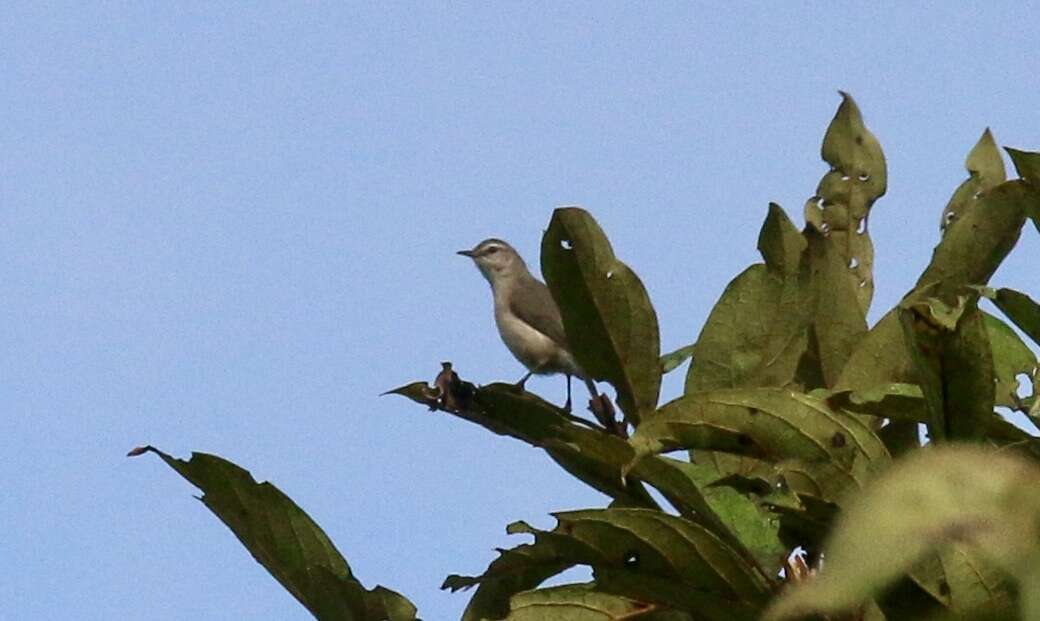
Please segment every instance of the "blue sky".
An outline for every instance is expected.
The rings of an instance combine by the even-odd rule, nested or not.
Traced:
[[[455,251],[492,235],[507,238],[536,266],[540,237],[554,206],[581,203],[597,217],[620,255],[641,275],[658,310],[665,349],[690,343],[728,280],[756,259],[755,241],[768,201],[778,201],[799,224],[802,206],[825,170],[818,147],[843,89],[853,94],[889,159],[889,192],[872,211],[871,230],[877,249],[875,319],[910,287],[931,255],[943,206],[964,175],[963,158],[987,125],[1000,144],[1040,150],[1033,18],[1019,5],[997,3],[984,10],[932,3],[733,5],[670,3],[386,4],[7,3],[0,21],[0,171],[0,278],[5,290],[0,336],[1,531],[0,619],[309,619],[192,494],[195,490],[155,458],[125,459],[127,449],[148,442],[182,457],[195,449],[224,455],[278,485],[325,527],[366,585],[384,584],[411,597],[427,620],[457,618],[469,596],[436,590],[448,573],[480,573],[499,548],[523,542],[503,532],[517,518],[549,527],[549,511],[602,505],[603,499],[557,469],[542,453],[380,392],[415,379],[431,379],[445,359],[475,383],[518,379],[523,371],[497,339],[486,283]],[[1027,228],[1019,248],[993,281],[1037,293],[1038,234]],[[562,402],[562,379],[533,379],[528,388]],[[678,394],[678,378],[671,378],[664,398]]]

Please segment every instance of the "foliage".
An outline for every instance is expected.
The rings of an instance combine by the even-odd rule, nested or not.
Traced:
[[[459,378],[447,362],[432,386],[421,380],[390,391],[541,449],[567,472],[610,498],[609,506],[556,513],[556,528],[541,531],[519,521],[506,530],[533,540],[505,550],[478,576],[449,575],[442,589],[474,590],[462,620],[652,620],[663,621],[786,620],[821,615],[829,619],[1040,619],[1040,500],[1040,442],[1005,418],[996,408],[1040,422],[1036,346],[1040,344],[1040,305],[1024,293],[988,284],[1031,218],[1040,230],[1040,153],[1008,149],[1020,179],[1009,180],[993,134],[987,129],[966,158],[968,175],[941,212],[941,240],[913,289],[871,328],[866,319],[873,296],[873,249],[868,224],[872,206],[888,189],[885,156],[851,97],[845,93],[820,152],[829,167],[805,207],[805,228],[800,231],[779,205],[770,204],[757,242],[763,261],[747,268],[725,288],[695,342],[662,357],[656,313],[637,274],[619,258],[591,214],[574,206],[555,210],[542,242],[542,271],[560,311],[575,359],[596,379],[610,384],[633,435],[617,433],[504,383],[478,387]],[[270,573],[319,619],[414,620],[415,608],[387,588],[364,589],[319,527],[280,491],[219,457],[196,453],[187,463],[146,447],[204,492],[203,500]],[[692,356],[682,395],[660,405],[661,379]],[[578,564],[593,569],[591,583],[544,586],[544,582]],[[991,303],[1010,323],[983,309],[979,302]],[[922,425],[930,441],[922,448]]]

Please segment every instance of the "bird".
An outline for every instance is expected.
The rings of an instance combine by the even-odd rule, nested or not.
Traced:
[[[569,413],[571,409],[571,376],[583,379],[594,400],[599,396],[594,383],[577,363],[568,345],[560,311],[547,286],[532,275],[519,253],[509,243],[497,238],[490,238],[480,242],[473,249],[457,251],[457,254],[470,258],[492,288],[495,321],[500,337],[512,354],[529,371],[515,384],[521,391],[532,374],[546,375],[563,374],[567,377],[567,399],[563,409]]]

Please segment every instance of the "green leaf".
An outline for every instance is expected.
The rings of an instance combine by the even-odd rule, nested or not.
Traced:
[[[349,566],[322,529],[288,497],[270,483],[257,483],[249,472],[222,458],[204,453],[194,453],[189,461],[178,460],[153,447],[132,450],[131,455],[153,452],[188,481],[203,491],[202,501],[235,535],[254,557],[288,591],[319,620],[393,621],[410,621],[416,619],[414,606],[402,596],[381,586],[367,591],[353,575]]]
[[[788,385],[794,381],[800,361],[807,348],[807,293],[799,277],[799,259],[806,243],[779,206],[772,204],[759,236],[759,248],[767,263],[752,265],[730,283],[713,309],[696,342],[694,359],[686,378],[685,393],[725,388]]]
[[[480,621],[484,619],[503,619],[510,613],[510,598],[519,593],[536,587],[547,579],[568,569],[573,563],[561,558],[561,554],[549,541],[534,544],[526,544],[507,550],[500,550],[500,556],[492,562],[482,576],[472,577],[453,575],[447,577],[440,588],[454,591],[479,585],[463,614],[462,621]]]
[[[824,400],[784,389],[759,388],[714,391],[687,395],[665,405],[639,428],[630,441],[639,456],[681,449],[722,451],[745,455],[773,462],[799,459],[799,465],[789,465],[794,470],[810,470],[812,479],[821,473],[820,468],[828,468],[827,476],[837,488],[861,485],[869,473],[888,464],[888,453],[878,437],[856,417],[830,408]]]
[[[763,618],[768,621],[799,618],[811,614],[836,614],[853,609],[925,559],[929,553],[950,550],[951,544],[958,543],[991,564],[1013,575],[1019,572],[1029,573],[1038,566],[1037,538],[1040,521],[1040,501],[1034,491],[1040,482],[1040,468],[1021,457],[980,448],[962,446],[929,448],[917,452],[890,469],[844,510],[825,547],[826,567],[817,576],[783,592]],[[957,576],[953,567],[944,568],[948,579]]]
[[[659,397],[661,371],[659,366],[660,348],[657,318],[644,286],[636,274],[615,256],[609,241],[592,216],[580,208],[570,207],[555,210],[542,242],[542,271],[551,292],[560,308],[569,343],[580,366],[595,378],[609,381],[617,391],[619,405],[633,424],[638,424],[641,416],[655,408]]]
[[[846,277],[859,302],[861,314],[866,315],[873,293],[873,246],[866,226],[870,209],[878,198],[885,194],[887,187],[887,168],[883,152],[877,140],[865,126],[859,108],[851,97],[842,91],[843,100],[826,132],[820,155],[832,168],[820,181],[815,195],[805,206],[806,223],[831,239],[841,254],[844,264],[849,266]]]
[[[1012,160],[1021,179],[1040,191],[1040,152],[1032,152],[1006,148]],[[1034,199],[1027,208],[1027,215],[1032,218],[1035,227],[1040,232],[1040,199]]]
[[[983,193],[1006,181],[1006,173],[1002,156],[988,127],[969,153],[965,163],[970,176],[956,190],[944,210],[941,219],[941,228],[944,232],[969,204],[981,197]]]
[[[809,340],[815,347],[823,381],[827,387],[836,384],[854,349],[868,331],[864,307],[857,303],[857,293],[863,283],[855,284],[849,279],[850,267],[834,240],[808,228],[805,235],[808,241],[807,262],[812,290],[813,309],[811,322],[813,338]]]
[[[730,533],[743,547],[751,552],[768,577],[776,576],[789,551],[779,538],[780,522],[776,515],[764,509],[762,501],[722,483],[724,474],[712,463],[696,464],[662,457],[658,459],[668,461],[697,488],[706,505],[701,514],[707,513],[725,528],[714,531]]]
[[[1036,192],[1022,181],[1009,181],[996,186],[966,207],[948,229],[942,240],[935,249],[930,263],[918,281],[909,303],[917,296],[936,297],[949,302],[964,294],[967,287],[987,284],[991,276],[1016,243],[1021,233],[1027,206],[1036,200]]]
[[[629,598],[692,613],[697,619],[713,620],[753,620],[769,594],[769,585],[727,544],[701,525],[656,511],[637,509],[607,509],[564,512],[555,514],[559,524],[553,531],[539,531],[522,524],[513,532],[529,532],[535,536],[536,544],[550,542],[570,560],[593,568],[597,589]]]
[[[666,374],[677,368],[688,359],[692,357],[696,346],[694,343],[680,348],[661,357],[661,362],[662,372]]]
[[[1000,288],[991,298],[994,303],[1011,321],[1037,344],[1040,345],[1040,304],[1034,301],[1027,295],[1008,288]]]
[[[645,621],[690,621],[690,616],[672,611],[658,611],[654,605],[616,595],[597,591],[594,585],[566,585],[521,593],[513,598],[507,621],[544,621],[548,619],[555,621],[619,621],[626,619]]]
[[[1021,405],[1018,395],[1018,375],[1022,374],[1031,375],[1036,371],[1038,362],[1036,356],[1031,350],[1006,323],[987,313],[983,313],[988,338],[992,355],[996,385],[995,405],[1019,409]]]

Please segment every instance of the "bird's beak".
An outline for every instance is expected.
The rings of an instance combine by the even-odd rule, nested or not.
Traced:
[[[456,254],[472,258],[474,257],[474,252],[471,250],[461,250],[456,252],[458,253]]]

